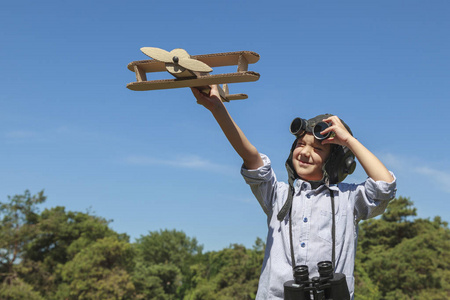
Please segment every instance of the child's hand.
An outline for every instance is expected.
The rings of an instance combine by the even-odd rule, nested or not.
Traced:
[[[216,85],[211,85],[213,86],[209,86],[210,90],[208,95],[201,91],[201,88],[191,88],[192,92],[197,100],[197,103],[204,106],[206,108],[211,111],[220,104],[222,104],[221,98],[218,90],[218,86]]]
[[[322,141],[322,144],[338,144],[344,146],[348,146],[348,144],[349,140],[353,138],[353,137],[350,133],[345,127],[340,119],[336,116],[332,116],[330,117],[323,120],[323,121],[331,125],[329,127],[321,132],[321,134],[324,134],[331,133],[330,137],[329,138]]]

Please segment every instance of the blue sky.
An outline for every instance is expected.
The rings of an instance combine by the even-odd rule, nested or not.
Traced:
[[[425,1],[84,1],[1,1],[0,9],[0,200],[30,190],[33,194],[44,189],[48,199],[43,207],[65,206],[67,210],[90,211],[112,221],[111,227],[118,232],[130,234],[132,240],[151,231],[167,228],[181,230],[204,245],[206,250],[219,250],[235,242],[251,247],[257,237],[266,238],[266,217],[240,175],[241,160],[233,151],[209,112],[197,104],[188,89],[137,92],[128,90],[126,84],[135,80],[135,75],[126,68],[130,61],[148,59],[139,49],[143,47],[184,48],[192,55],[243,50],[258,52],[262,58],[249,69],[261,73],[260,81],[230,85],[231,93],[247,93],[250,99],[227,103],[230,113],[259,151],[270,156],[279,180],[287,180],[284,166],[293,138],[288,129],[292,119],[298,116],[308,118],[323,113],[335,113],[349,124],[355,136],[384,162],[398,176],[398,195],[412,198],[420,217],[431,218],[438,215],[450,222],[450,142],[447,130],[450,94],[450,2],[442,0]],[[362,182],[366,177],[359,165],[356,172],[347,178],[347,182]],[[213,74],[235,70],[215,68]],[[170,78],[169,73],[157,75]]]

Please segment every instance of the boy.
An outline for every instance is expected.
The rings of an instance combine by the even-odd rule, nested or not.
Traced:
[[[259,153],[232,119],[221,100],[216,86],[212,86],[209,95],[205,95],[195,88],[191,89],[198,102],[211,112],[234,149],[243,158],[242,174],[267,216],[268,230],[265,253],[256,299],[284,299],[284,282],[293,279],[293,267],[306,264],[309,269],[309,277],[318,276],[317,264],[321,261],[332,261],[335,272],[345,274],[351,298],[354,298],[354,279],[353,275],[358,227],[357,222],[383,213],[389,201],[395,197],[396,179],[372,153],[353,137],[348,127],[337,116],[325,115],[314,118],[313,122],[322,121],[328,123],[329,127],[321,131],[321,135],[332,134],[329,138],[319,141],[311,132],[313,128],[308,128],[297,135],[286,164],[289,177],[289,184],[277,181],[268,157]],[[368,179],[362,184],[336,184],[346,178],[340,173],[333,173],[337,167],[332,160],[336,150],[349,149],[352,153],[347,167],[351,167],[351,160],[354,154],[368,175]]]

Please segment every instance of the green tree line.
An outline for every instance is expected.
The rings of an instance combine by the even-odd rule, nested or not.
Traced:
[[[187,300],[234,299],[254,299],[265,248],[264,242],[258,237],[251,249],[235,243],[222,250],[205,252],[196,239],[189,237],[182,231],[163,229],[152,231],[131,243],[127,235],[118,233],[111,229],[107,220],[89,213],[66,211],[65,207],[56,207],[40,211],[39,206],[47,199],[43,192],[33,195],[28,190],[23,194],[10,197],[4,202],[0,202],[0,299],[28,299],[32,300],[51,299],[183,299]],[[355,299],[450,299],[450,231],[447,223],[436,217],[432,220],[418,218],[411,199],[400,197],[393,200],[382,217],[361,222],[356,262],[355,277]]]

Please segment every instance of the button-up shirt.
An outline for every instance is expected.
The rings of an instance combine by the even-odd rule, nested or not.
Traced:
[[[358,222],[363,219],[371,218],[384,212],[390,200],[395,197],[396,187],[396,180],[394,176],[394,181],[389,183],[368,178],[364,183],[358,184],[339,183],[328,187],[324,185],[320,186],[316,189],[312,189],[310,183],[299,179],[294,182],[294,194],[291,214],[292,218],[292,226],[293,246],[295,261],[294,265],[308,265],[310,278],[318,275],[317,263],[321,261],[332,261],[332,215],[330,190],[333,191],[335,206],[335,226],[336,248],[335,272],[345,274],[351,297],[353,300],[354,286],[354,265],[358,232]],[[268,157],[261,154],[264,165],[256,170],[248,170],[242,167],[241,173],[267,216],[268,232],[264,259],[256,299],[283,299],[284,289],[283,284],[287,281],[293,279],[289,233],[289,213],[283,221],[278,221],[277,215],[285,202],[289,191],[289,185],[277,180]]]

